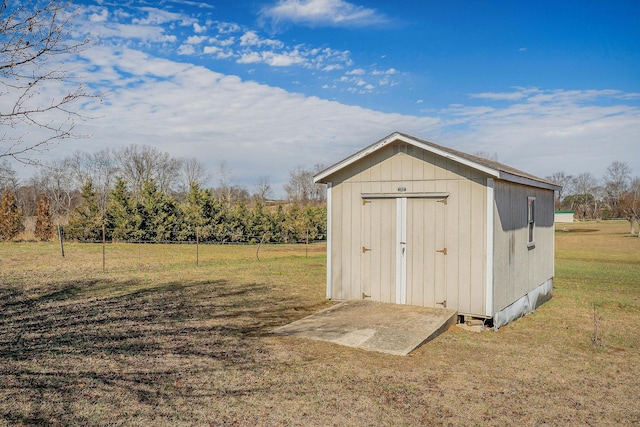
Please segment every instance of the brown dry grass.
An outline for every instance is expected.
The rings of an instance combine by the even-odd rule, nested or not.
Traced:
[[[256,261],[254,246],[201,246],[200,265],[196,267],[193,245],[114,245],[106,247],[106,269],[103,273],[101,245],[67,245],[67,258],[61,260],[56,244],[0,244],[0,425],[283,425],[636,425],[640,423],[640,332],[640,239],[628,237],[625,223],[589,224],[600,231],[581,233],[557,232],[556,296],[535,313],[495,332],[477,334],[453,329],[404,358],[317,342],[269,335],[271,329],[330,305],[324,298],[324,246],[314,245],[307,259],[302,246],[271,246],[261,249],[261,261]],[[595,303],[601,341],[593,345],[593,307]]]

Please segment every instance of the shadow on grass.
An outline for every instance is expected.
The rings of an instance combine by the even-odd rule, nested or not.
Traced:
[[[97,298],[89,291],[99,283],[95,279],[58,284],[54,290],[42,290],[39,294],[15,288],[0,288],[0,400],[14,399],[14,403],[4,404],[0,410],[0,421],[29,425],[81,424],[87,421],[72,408],[84,399],[107,399],[119,394],[137,400],[137,405],[150,406],[171,404],[172,400],[184,397],[186,391],[175,385],[179,379],[190,373],[209,370],[218,371],[228,368],[250,370],[259,368],[264,346],[258,338],[272,329],[300,316],[299,307],[261,283],[233,284],[226,281],[173,282],[150,288],[141,288],[137,282],[113,282],[113,286],[132,291],[115,297]],[[231,388],[211,385],[207,392],[213,394],[252,393],[251,386]],[[305,307],[310,313],[316,307]]]

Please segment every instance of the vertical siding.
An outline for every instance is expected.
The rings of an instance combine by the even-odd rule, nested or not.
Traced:
[[[399,187],[405,187],[407,192],[449,192],[446,206],[440,203],[442,220],[434,221],[434,214],[419,209],[433,209],[435,201],[426,202],[416,210],[409,209],[412,218],[408,218],[419,230],[423,238],[433,238],[438,230],[442,231],[447,254],[433,257],[434,243],[430,246],[423,241],[415,256],[408,280],[413,283],[443,282],[444,297],[436,295],[433,289],[416,288],[407,283],[408,301],[416,305],[432,306],[446,298],[448,307],[458,309],[461,314],[484,315],[486,265],[486,199],[485,176],[465,166],[414,147],[409,153],[387,146],[332,175],[332,248],[332,299],[358,299],[369,290],[366,283],[388,282],[388,286],[370,290],[371,300],[395,302],[395,264],[394,227],[385,227],[386,223],[395,224],[395,200],[374,200],[366,205],[362,204],[361,193],[395,193],[402,197]],[[386,242],[376,253],[373,249],[375,239]],[[371,247],[372,251],[362,254],[362,246]],[[436,266],[436,261],[441,264],[441,273]]]
[[[363,226],[363,239],[364,245],[368,250],[364,253],[361,247],[359,256],[354,258],[354,264],[359,265],[362,271],[362,290],[372,301],[395,302],[395,262],[395,248],[393,243],[395,239],[395,200],[389,199],[368,200],[363,206],[363,218],[367,221]]]
[[[331,257],[330,270],[331,281],[330,298],[335,299],[344,299],[349,297],[343,292],[342,277],[342,269],[345,259],[343,256],[343,245],[344,237],[341,232],[343,228],[342,205],[342,196],[345,186],[336,184],[332,182],[332,206],[330,210],[331,216],[331,226],[332,252],[327,255]]]
[[[471,188],[469,196],[470,200],[469,209],[467,213],[461,213],[461,215],[466,215],[472,222],[468,230],[470,250],[469,255],[469,267],[470,277],[468,277],[470,285],[469,301],[460,304],[460,311],[478,315],[486,313],[486,270],[492,268],[486,264],[486,254],[487,250],[486,237],[487,222],[486,211],[487,213],[486,179],[482,179],[481,182],[475,181],[470,181]],[[480,216],[478,212],[484,212]]]
[[[447,224],[447,237],[451,236],[446,243],[448,251],[447,259],[449,267],[447,271],[447,277],[449,288],[447,295],[448,305],[453,305],[467,312],[471,309],[470,298],[473,288],[471,279],[472,273],[470,269],[471,265],[472,249],[470,234],[473,225],[471,219],[475,215],[471,211],[471,183],[467,180],[456,180],[455,185],[455,191],[451,192],[457,196],[452,197],[447,206],[447,210],[451,219]],[[451,286],[457,283],[457,287]]]
[[[495,220],[494,259],[494,313],[502,309],[547,280],[553,277],[554,237],[553,217],[554,209],[554,196],[551,190],[538,189],[503,181],[495,180],[495,197],[494,216]],[[528,247],[527,209],[527,197],[536,197],[535,210],[534,247]]]

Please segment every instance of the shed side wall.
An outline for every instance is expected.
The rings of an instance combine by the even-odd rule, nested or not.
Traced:
[[[554,192],[499,180],[495,180],[494,189],[495,198],[494,211],[495,226],[494,253],[494,314],[553,277],[554,273]],[[529,197],[535,197],[535,206],[534,247],[528,247],[528,211],[527,205]]]

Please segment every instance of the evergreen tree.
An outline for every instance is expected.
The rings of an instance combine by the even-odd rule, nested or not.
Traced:
[[[308,228],[307,220],[301,207],[298,203],[292,203],[286,214],[285,220],[283,224],[283,232],[286,243],[295,243],[304,239]]]
[[[269,211],[265,210],[261,201],[257,200],[253,208],[250,213],[247,223],[248,232],[252,237],[251,243],[264,242],[271,242],[274,237],[274,225],[272,219],[272,215],[270,215]]]
[[[236,206],[232,208],[226,222],[229,228],[230,233],[229,238],[232,242],[247,242],[251,237],[248,232],[247,227],[247,221],[249,214],[246,204],[243,202],[239,202]]]
[[[135,232],[139,229],[140,219],[136,211],[131,192],[128,190],[126,180],[119,178],[109,196],[105,218],[105,222],[108,236],[115,240],[130,240],[135,236]]]
[[[306,205],[303,215],[307,230],[305,230],[305,235],[308,231],[308,237],[311,241],[319,239],[324,239],[326,236],[326,225],[327,221],[326,214],[326,206],[318,206]]]
[[[181,206],[182,215],[182,219],[180,231],[178,238],[180,240],[194,241],[196,238],[196,229],[200,241],[214,239],[215,231],[215,224],[214,220],[220,209],[220,204],[215,201],[211,190],[201,189],[197,182],[191,182],[189,191],[184,202]]]
[[[159,191],[157,185],[154,180],[149,179],[144,182],[141,194],[141,199],[136,208],[137,215],[140,217],[138,237],[147,240],[161,241],[173,238],[172,232],[178,229],[179,219],[180,213],[174,200],[163,192]]]
[[[35,238],[42,241],[48,241],[52,239],[54,230],[50,208],[50,204],[48,199],[44,194],[37,200],[37,208],[35,230]]]
[[[102,232],[103,218],[98,203],[95,190],[90,179],[83,186],[81,192],[81,201],[78,207],[72,212],[70,216],[67,235],[72,238],[85,241],[98,240],[102,240]]]
[[[21,209],[18,207],[15,196],[12,191],[6,190],[0,205],[0,240],[11,240],[24,229],[23,220],[23,215]]]
[[[287,216],[282,204],[279,204],[275,213],[271,218],[272,230],[273,237],[271,241],[278,243],[282,243],[286,242],[286,235],[285,228]]]

